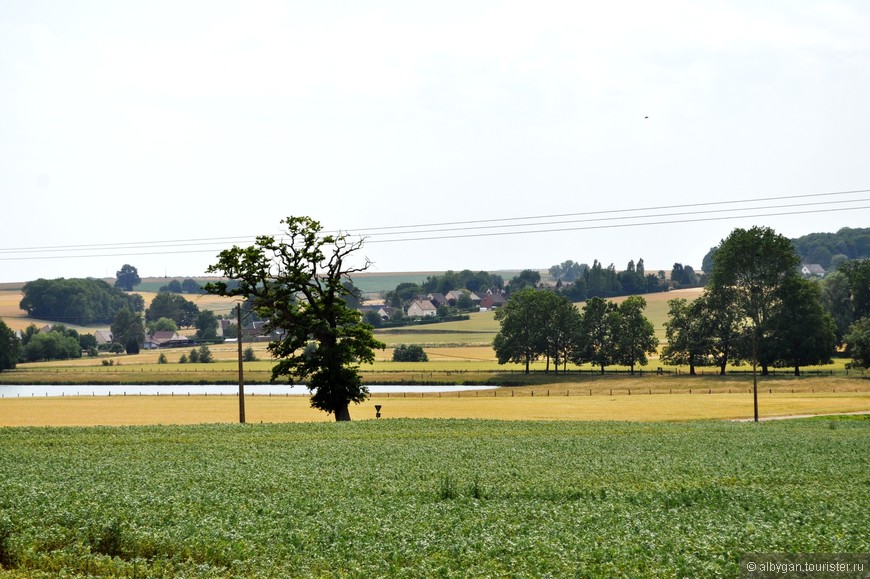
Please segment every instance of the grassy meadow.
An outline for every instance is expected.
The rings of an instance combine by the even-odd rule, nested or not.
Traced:
[[[736,577],[742,554],[758,552],[819,553],[865,553],[869,551],[870,419],[850,419],[797,420],[755,424],[721,422],[645,423],[452,420],[373,420],[342,424],[222,425],[107,428],[0,428],[0,574],[5,577],[494,577]]]

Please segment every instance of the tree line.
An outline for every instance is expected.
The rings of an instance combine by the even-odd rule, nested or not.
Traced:
[[[526,373],[530,372],[530,364],[542,358],[546,360],[546,371],[549,372],[551,363],[555,372],[566,370],[569,363],[578,365],[588,363],[598,366],[603,374],[607,365],[628,365],[633,373],[636,365],[647,364],[647,355],[656,352],[658,341],[655,337],[653,324],[642,314],[647,302],[642,296],[630,296],[618,305],[597,296],[587,300],[581,312],[567,297],[546,289],[526,288],[511,295],[506,305],[496,311],[495,317],[500,323],[500,329],[494,340],[493,345],[499,364],[516,363],[524,364]]]
[[[799,258],[791,241],[766,227],[755,227],[749,230],[736,229],[717,247],[704,291],[693,302],[680,298],[669,301],[669,318],[665,325],[667,342],[661,353],[662,362],[687,366],[693,375],[697,366],[717,365],[722,375],[728,363],[738,364],[749,361],[760,366],[763,375],[772,367],[791,367],[797,376],[803,366],[829,363],[839,347],[844,347],[859,366],[870,367],[870,260],[843,262],[837,272],[823,280],[805,280],[798,272]],[[631,296],[617,306],[596,296],[587,300],[581,312],[559,291],[527,288],[511,296],[506,306],[496,313],[501,328],[493,343],[499,363],[524,363],[527,373],[531,362],[543,358],[556,366],[590,363],[603,369],[608,365],[633,366],[646,363],[646,355],[655,352],[658,344],[651,323],[641,314],[646,304],[641,296]],[[589,273],[567,261],[556,273],[571,272],[579,278]]]

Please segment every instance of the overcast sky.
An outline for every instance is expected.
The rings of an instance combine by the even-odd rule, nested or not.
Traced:
[[[700,268],[703,255],[736,227],[768,226],[789,237],[870,225],[870,193],[823,195],[870,188],[870,2],[858,1],[636,2],[334,2],[121,2],[10,0],[0,3],[0,281],[113,275],[126,262],[137,267],[141,276],[200,276],[221,248],[248,243],[253,235],[277,232],[281,218],[308,214],[328,227],[369,235],[364,251],[378,271],[545,268],[568,259],[617,265],[643,257],[647,270],[670,269],[674,261]],[[438,234],[425,224],[470,222]],[[406,231],[374,229],[414,225]]]

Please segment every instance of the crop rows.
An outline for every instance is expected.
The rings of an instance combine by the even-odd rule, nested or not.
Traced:
[[[429,420],[383,420],[345,424],[231,425],[66,429],[0,428],[0,564],[9,576],[365,576],[736,576],[740,554],[751,552],[870,552],[870,420],[848,420],[805,420],[762,424],[706,423],[651,424]]]

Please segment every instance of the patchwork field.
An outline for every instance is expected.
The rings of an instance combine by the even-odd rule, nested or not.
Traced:
[[[742,554],[760,552],[819,553],[865,553],[869,551],[870,419],[784,421],[760,424],[695,422],[679,424],[438,420],[372,420],[345,424],[225,425],[170,427],[0,429],[0,564],[6,577],[108,576],[119,577],[495,577],[737,577]]]

